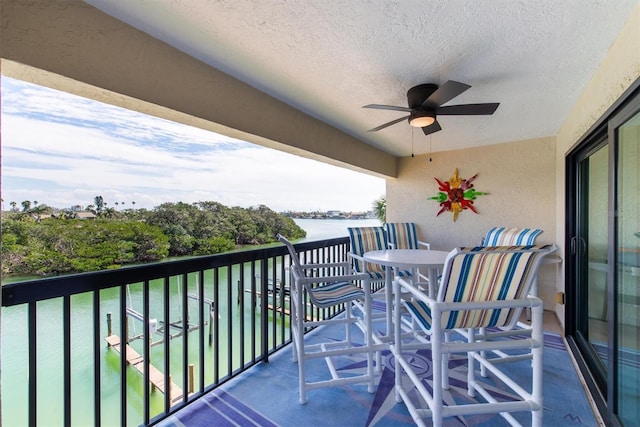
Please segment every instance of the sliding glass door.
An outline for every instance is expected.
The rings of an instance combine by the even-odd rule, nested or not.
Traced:
[[[567,306],[567,331],[568,337],[588,378],[588,384],[606,420],[613,425],[640,426],[640,315],[640,89],[636,94],[602,123],[568,158],[567,167],[568,220],[567,294],[570,299]]]
[[[599,387],[606,388],[607,362],[609,355],[609,345],[607,337],[609,310],[607,295],[608,251],[608,210],[609,148],[607,135],[596,138],[585,147],[576,158],[576,228],[570,243],[570,248],[573,258],[576,275],[575,286],[575,308],[576,340],[585,358],[589,363]]]
[[[617,381],[615,392],[618,415],[624,426],[640,426],[640,371],[639,367],[640,343],[640,111],[628,119],[624,118],[622,125],[616,128],[617,152],[616,159],[617,173],[615,201],[616,205],[616,243],[615,252],[617,256],[615,273],[616,327],[616,351],[614,363],[617,374]]]

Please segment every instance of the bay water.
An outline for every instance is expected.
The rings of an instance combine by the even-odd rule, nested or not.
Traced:
[[[38,426],[59,426],[63,424],[64,390],[61,364],[63,359],[62,310],[61,298],[37,303],[37,328]],[[28,417],[28,369],[27,310],[25,306],[3,308],[1,314],[1,368],[2,426],[19,427],[27,425]],[[93,424],[93,365],[92,330],[93,308],[92,295],[78,295],[71,298],[72,314],[71,325],[71,374],[72,424],[82,426]],[[120,422],[120,355],[105,345],[100,349],[101,371],[100,375],[101,389],[102,421],[104,426],[118,426]],[[299,241],[309,241],[348,236],[347,228],[359,226],[380,226],[378,219],[353,220],[335,219],[295,219],[296,223],[307,231],[307,237]],[[136,425],[141,423],[143,406],[141,375],[131,372],[127,376],[127,399],[128,423]],[[106,312],[118,313],[119,293],[118,289],[107,289],[100,292],[100,319],[106,319]],[[182,340],[171,340],[171,373],[175,372],[174,381],[181,385]],[[162,317],[162,304],[153,304],[154,298],[161,301],[161,283],[152,283],[150,289],[153,306],[151,316]],[[141,286],[131,286],[128,295],[130,305],[141,307]],[[163,410],[163,396],[159,393],[151,393],[152,414]],[[164,360],[163,345],[151,348],[151,360]],[[224,330],[223,322],[232,308],[219,305],[217,310],[221,320],[220,331]],[[183,287],[175,277],[170,286],[170,293],[177,296]],[[189,353],[197,357],[198,352],[197,339],[190,340]],[[210,366],[205,366],[206,382],[210,381],[216,374]],[[214,350],[209,347],[205,349],[205,360],[212,360]],[[226,351],[222,348],[217,349],[221,362],[226,360]],[[107,337],[106,320],[101,324],[101,335]],[[180,315],[180,309],[174,303],[172,317]],[[195,286],[197,275],[188,278],[189,286]],[[220,301],[227,301],[226,291],[218,296]],[[119,331],[118,319],[114,319],[113,330]],[[189,309],[195,312],[198,308],[195,302]],[[219,342],[226,343],[226,337],[219,337]],[[220,277],[220,283],[226,283],[226,278]],[[141,333],[139,324],[137,333]]]

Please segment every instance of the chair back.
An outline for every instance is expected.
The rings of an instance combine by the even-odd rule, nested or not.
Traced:
[[[470,302],[485,302],[520,299],[527,296],[534,281],[543,258],[557,249],[555,245],[537,246],[491,247],[460,248],[454,249],[446,259],[441,283],[436,300],[443,302],[459,303]],[[466,309],[444,312],[441,317],[443,329],[490,327],[512,327],[519,319],[522,308],[511,308],[505,309],[493,308],[491,309]]]
[[[515,246],[534,245],[537,237],[543,233],[543,229],[494,227],[488,231],[481,244],[483,246]]]
[[[415,223],[387,223],[385,227],[390,246],[396,249],[419,249],[417,230]]]
[[[287,247],[292,263],[291,268],[295,270],[295,274],[299,277],[305,277],[304,269],[302,267],[300,260],[296,251],[293,245],[290,241],[280,234],[276,234],[276,238]]]
[[[351,251],[354,255],[363,256],[365,252],[387,249],[387,240],[386,233],[383,226],[377,227],[352,227],[348,228]],[[384,270],[382,266],[374,264],[368,264],[366,270],[363,261],[354,258],[354,270],[359,273],[364,272],[368,272],[373,278],[384,278]]]

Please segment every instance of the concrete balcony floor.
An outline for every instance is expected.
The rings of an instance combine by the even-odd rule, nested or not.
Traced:
[[[307,393],[308,402],[302,406],[298,401],[298,366],[291,361],[291,348],[286,348],[270,358],[270,363],[258,365],[239,377],[201,398],[160,424],[164,427],[172,426],[189,427],[214,426],[409,426],[414,424],[404,404],[395,402],[393,388],[394,380],[393,357],[389,350],[383,353],[383,368],[376,380],[377,388],[373,394],[368,393],[365,384],[350,385],[312,390]],[[595,426],[599,424],[560,334],[560,328],[554,314],[545,311],[544,384],[544,426],[564,426],[568,425]],[[466,393],[466,358],[453,357],[450,363],[451,375],[451,388],[444,395],[444,399],[473,403]],[[499,415],[487,414],[445,419],[445,426],[501,426],[509,424]],[[501,365],[528,387],[530,380],[529,360]],[[340,338],[342,330],[333,326],[320,328],[307,336],[308,342]],[[308,379],[329,378],[324,360],[307,361]],[[362,370],[362,358],[353,356],[340,364],[342,370],[356,372]],[[502,384],[489,376],[487,380],[493,387],[492,392],[500,398],[508,398],[510,393]],[[431,373],[429,357],[416,353],[416,364],[422,364],[425,381],[429,383]],[[523,425],[531,425],[529,413],[520,413],[515,416]],[[362,335],[356,333],[354,339],[361,339]]]

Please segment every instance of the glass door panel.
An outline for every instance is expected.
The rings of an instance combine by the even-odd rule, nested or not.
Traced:
[[[640,426],[640,369],[640,241],[640,112],[617,129],[617,183],[616,206],[616,253],[617,257],[615,281],[617,314],[616,318],[617,334],[616,358],[617,384],[617,413],[624,426]]]
[[[580,162],[578,183],[579,187],[578,218],[577,234],[572,245],[576,258],[578,275],[577,288],[578,301],[577,308],[577,331],[581,339],[583,352],[590,355],[592,365],[598,373],[601,389],[605,390],[608,353],[609,349],[607,336],[609,310],[607,296],[608,252],[608,202],[609,147],[604,140],[597,148],[588,152]]]
[[[588,233],[586,237],[587,256],[589,271],[587,284],[588,300],[588,340],[594,347],[598,356],[602,358],[606,367],[607,322],[608,312],[606,283],[608,267],[607,259],[608,227],[608,208],[607,204],[608,194],[608,146],[607,144],[589,157],[589,178]]]

